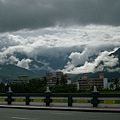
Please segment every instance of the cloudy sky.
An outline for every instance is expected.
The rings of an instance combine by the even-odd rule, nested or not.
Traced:
[[[17,64],[15,65],[29,69],[29,65],[32,61],[31,58],[36,58],[36,56],[63,57],[63,61],[66,56],[69,60],[61,71],[72,73],[94,72],[96,66],[97,66],[102,60],[104,64],[98,69],[102,69],[103,66],[108,66],[112,69],[118,62],[118,58],[115,56],[110,56],[108,55],[116,50],[120,47],[120,0],[0,0],[0,64]],[[24,54],[29,58],[20,60],[15,56],[15,52]],[[97,57],[90,61],[89,57],[95,54]],[[46,60],[46,64],[49,65],[49,64]],[[120,67],[115,70],[120,70]],[[45,61],[40,61],[43,62],[45,65]],[[83,66],[77,66],[81,64]]]

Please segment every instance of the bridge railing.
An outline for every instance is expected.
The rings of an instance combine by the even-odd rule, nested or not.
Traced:
[[[71,106],[79,106],[84,107],[82,106],[95,107],[120,107],[120,94],[99,94],[98,90],[97,92],[92,91],[91,94],[76,94],[60,93],[44,92],[46,93],[15,93],[9,92],[5,94],[0,94],[0,104],[9,104],[7,105],[15,104],[24,103],[24,105],[33,105],[34,102],[34,105],[38,105],[53,106],[61,106],[61,105],[73,107]]]

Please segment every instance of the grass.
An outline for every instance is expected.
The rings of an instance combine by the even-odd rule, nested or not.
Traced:
[[[103,90],[105,91],[100,91],[100,94],[120,94],[120,90]]]

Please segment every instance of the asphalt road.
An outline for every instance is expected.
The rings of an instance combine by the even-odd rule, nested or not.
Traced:
[[[63,111],[47,110],[34,110],[18,109],[14,109],[4,108],[0,108],[0,120],[119,120],[120,118],[120,113],[110,113],[94,112],[86,112],[70,111]]]

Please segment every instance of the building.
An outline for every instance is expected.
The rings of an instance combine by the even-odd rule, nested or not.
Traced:
[[[29,83],[29,77],[27,76],[18,76],[18,79],[12,80],[11,83],[15,84],[20,83],[24,83],[22,82],[26,83]]]
[[[54,85],[60,84],[60,82],[63,76],[64,76],[63,72],[59,71],[58,72],[57,71],[55,75],[57,76],[53,76],[53,73],[46,73],[47,86],[56,86]],[[67,84],[71,84],[71,78],[67,76],[64,78],[67,80]]]
[[[46,73],[46,79],[48,80],[52,79],[53,75],[53,73],[49,72],[51,73]]]
[[[46,73],[47,86],[53,86],[57,84],[57,80],[59,82],[60,81],[62,76],[63,76],[63,72],[56,72],[56,76],[53,76],[53,73],[49,72],[50,73]]]
[[[55,86],[57,82],[57,78],[54,76],[51,78],[53,79],[47,80],[47,86]]]
[[[47,86],[52,86],[56,83],[53,82],[53,73],[49,72],[50,73],[46,73]]]
[[[24,81],[26,81],[24,82],[29,81],[29,77],[27,76],[18,76],[18,80]]]
[[[67,81],[67,84],[72,84],[71,79],[70,77],[66,77]]]
[[[79,90],[89,90],[94,86],[99,87],[97,88],[107,89],[108,87],[108,79],[106,78],[104,78],[104,74],[102,73],[99,74],[99,78],[88,78],[87,74],[85,72],[82,77],[83,78],[79,78],[77,84],[79,85],[77,85]]]
[[[63,75],[63,72],[59,71],[57,72],[56,73],[56,78],[60,81]]]

